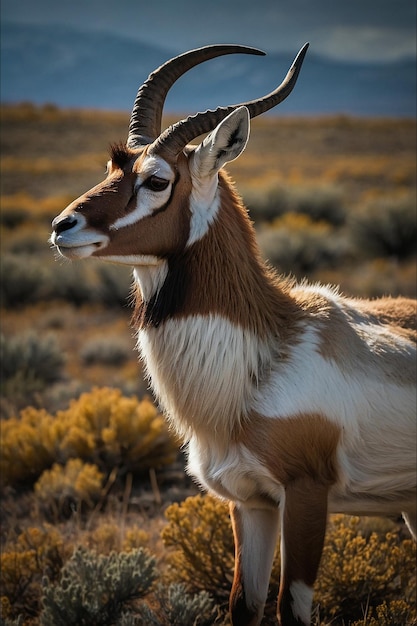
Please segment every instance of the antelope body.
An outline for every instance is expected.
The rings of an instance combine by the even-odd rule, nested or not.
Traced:
[[[161,133],[161,118],[165,96],[175,80],[191,67],[207,59],[234,52],[258,54],[257,50],[236,46],[209,46],[174,58],[151,75],[138,92],[132,113],[127,144],[113,147],[106,179],[69,205],[53,222],[52,244],[68,259],[96,257],[134,267],[135,302],[134,321],[138,335],[138,346],[155,393],[171,423],[188,445],[188,470],[204,488],[229,501],[235,541],[235,574],[230,600],[231,622],[236,626],[261,624],[279,527],[281,531],[282,572],[277,612],[281,625],[309,624],[315,579],[321,555],[328,512],[397,516],[402,512],[414,537],[416,532],[416,308],[413,300],[387,298],[371,301],[350,299],[327,287],[293,283],[277,276],[261,259],[252,226],[242,202],[222,167],[243,152],[249,135],[249,119],[273,107],[289,94],[295,84],[307,47],[302,48],[282,84],[269,95],[249,103],[208,111],[182,121]],[[188,143],[206,131],[211,133],[195,147]]]

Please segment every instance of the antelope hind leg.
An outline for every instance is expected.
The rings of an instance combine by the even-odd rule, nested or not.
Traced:
[[[327,516],[327,508],[328,486],[318,483],[310,477],[303,477],[291,481],[287,486],[285,492],[285,500],[281,516],[281,577],[278,604],[278,621],[283,626],[309,626],[311,621],[311,613],[313,594],[313,585],[316,578],[322,552],[326,528]]]
[[[270,577],[279,529],[279,508],[252,508],[239,504],[231,503],[230,511],[235,541],[235,568],[234,579],[230,599],[230,612],[233,626],[258,626],[261,622],[268,591]]]

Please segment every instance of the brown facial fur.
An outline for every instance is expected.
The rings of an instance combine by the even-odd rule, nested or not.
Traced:
[[[170,201],[165,209],[141,219],[139,223],[115,230],[109,232],[110,243],[104,251],[99,251],[98,255],[103,257],[113,255],[151,255],[162,259],[177,253],[183,249],[188,238],[190,221],[189,198],[191,190],[191,181],[187,161],[184,155],[180,155],[176,163],[177,177],[174,183]],[[141,169],[141,165],[146,155],[146,149],[133,165],[134,177]]]
[[[131,172],[126,173],[119,169],[113,169],[106,179],[78,198],[69,205],[62,213],[62,218],[66,214],[79,213],[85,216],[89,227],[104,233],[108,234],[108,229],[114,221],[128,212],[134,209],[135,201],[133,195],[133,189],[136,175]]]

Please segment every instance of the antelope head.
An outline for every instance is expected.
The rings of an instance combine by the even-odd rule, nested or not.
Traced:
[[[300,51],[282,83],[271,93],[261,98],[246,103],[207,111],[181,121],[161,132],[162,111],[167,93],[176,80],[195,65],[217,56],[234,53],[265,54],[257,49],[231,45],[215,45],[194,50],[173,58],[151,74],[138,91],[131,116],[127,144],[112,147],[106,179],[78,198],[53,220],[51,241],[61,255],[71,259],[97,257],[113,262],[141,267],[159,267],[171,255],[179,253],[203,236],[215,214],[215,203],[218,171],[228,161],[235,159],[245,147],[249,132],[249,118],[254,117],[274,107],[288,96],[295,85],[308,45],[307,43]],[[211,133],[197,146],[190,146],[189,142],[206,133]]]

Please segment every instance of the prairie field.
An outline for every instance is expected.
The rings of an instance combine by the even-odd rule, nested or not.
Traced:
[[[126,626],[159,625],[228,624],[227,601],[233,571],[233,543],[226,506],[200,494],[185,473],[183,455],[151,397],[134,348],[135,341],[130,322],[130,269],[91,261],[72,263],[56,257],[48,242],[51,220],[73,199],[103,179],[110,145],[127,138],[128,113],[69,110],[23,104],[1,107],[1,338],[2,360],[1,395],[1,623],[48,626],[94,624]],[[227,167],[250,212],[264,257],[283,274],[339,285],[342,292],[359,297],[376,297],[388,294],[416,297],[416,120],[407,119],[363,119],[340,116],[316,118],[266,117],[253,121],[250,142],[242,156]],[[415,549],[401,521],[334,516],[331,520],[315,596],[315,625],[416,624]],[[274,603],[279,576],[279,553],[274,564],[265,624],[275,624]],[[83,594],[93,570],[101,593],[101,605]]]

